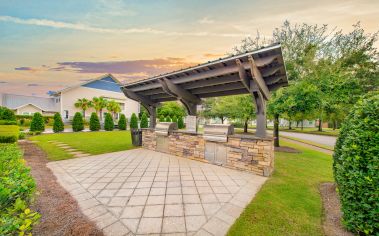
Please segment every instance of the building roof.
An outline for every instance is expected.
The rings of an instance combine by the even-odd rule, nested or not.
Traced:
[[[50,98],[31,96],[22,95],[10,94],[1,94],[2,98],[2,105],[11,109],[17,109],[30,104],[44,111],[50,111],[55,112],[59,111],[59,107],[54,98]]]
[[[256,89],[262,89],[263,95],[268,95],[268,92],[276,89],[282,86],[287,86],[288,82],[280,44],[274,44],[267,47],[223,58],[205,63],[192,67],[153,77],[124,85],[122,89],[127,97],[139,101],[144,104],[150,105],[159,104],[160,102],[177,100],[186,97],[194,101],[203,98],[219,96],[243,94],[250,93]]]

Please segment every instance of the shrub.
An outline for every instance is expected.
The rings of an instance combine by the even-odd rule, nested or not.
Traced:
[[[130,129],[138,129],[138,119],[135,113],[133,113],[130,120]]]
[[[17,125],[17,122],[12,120],[0,120],[0,125]]]
[[[162,114],[159,118],[159,122],[165,122],[165,118]]]
[[[147,128],[149,127],[148,120],[146,113],[143,113],[141,118],[140,127],[143,128]]]
[[[100,121],[98,116],[96,112],[92,112],[91,116],[90,117],[89,127],[91,131],[99,131],[100,129]]]
[[[64,126],[61,115],[58,113],[57,112],[54,116],[53,130],[55,133],[64,131]]]
[[[343,222],[349,230],[359,234],[374,235],[379,235],[379,223],[378,219],[379,205],[378,197],[379,191],[379,124],[379,92],[375,92],[367,95],[356,104],[344,122],[342,126],[333,157],[334,161],[333,166],[334,176],[338,186],[338,190],[340,197],[343,214]]]
[[[121,130],[126,130],[127,126],[127,123],[126,118],[124,114],[121,114],[120,118],[118,122],[118,128]]]
[[[16,119],[16,117],[13,111],[5,107],[0,106],[0,120],[6,120],[15,121]]]
[[[82,114],[80,112],[76,112],[74,116],[72,124],[72,128],[74,132],[82,131],[84,128],[84,124]]]
[[[18,138],[18,139],[22,140],[20,139],[25,139],[25,133],[24,132],[20,132]]]
[[[39,112],[35,113],[34,113],[31,124],[30,125],[30,131],[44,131],[45,129],[44,120],[42,116]]]
[[[178,120],[176,116],[173,116],[172,118],[172,122],[177,123],[178,123]]]
[[[181,117],[178,117],[178,121],[177,124],[178,122],[178,127],[179,129],[183,129],[185,127],[184,124],[183,117],[179,116]]]
[[[172,121],[170,117],[168,115],[165,120],[167,122],[171,122]]]
[[[105,114],[104,129],[108,131],[112,131],[114,128],[114,124],[112,116],[110,113],[107,113]]]
[[[17,141],[19,136],[19,127],[16,125],[0,125],[0,143],[13,143]]]
[[[31,231],[33,226],[37,223],[40,216],[37,212],[33,212],[28,208],[33,198],[34,192],[35,194],[36,185],[30,174],[30,170],[25,166],[22,158],[22,154],[16,144],[0,144],[0,225],[0,235],[22,235],[29,234]]]

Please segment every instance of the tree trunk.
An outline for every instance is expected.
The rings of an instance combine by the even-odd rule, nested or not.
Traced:
[[[293,129],[292,128],[292,123],[290,119],[289,121],[289,130]]]
[[[83,110],[83,118],[85,121],[85,110]]]
[[[221,118],[222,124],[224,124],[224,119],[226,118],[222,117]]]
[[[299,126],[299,121],[296,121],[296,128],[300,127]]]
[[[318,131],[322,131],[322,119],[320,118],[319,120]]]
[[[301,123],[301,130],[303,130],[304,126],[303,122],[304,124],[304,120],[302,120]]]
[[[98,110],[100,111],[100,121],[102,121],[102,109]]]
[[[245,120],[244,127],[244,133],[247,133],[248,131],[248,120]]]
[[[275,114],[274,117],[274,147],[279,147],[279,114]]]
[[[336,122],[336,120],[333,120],[333,130],[335,130],[337,125]]]

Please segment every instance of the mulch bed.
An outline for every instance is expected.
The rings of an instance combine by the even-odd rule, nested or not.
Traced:
[[[36,201],[31,208],[41,214],[40,223],[33,228],[33,235],[59,236],[63,235],[82,236],[88,235],[99,236],[104,234],[99,230],[94,223],[89,220],[80,212],[79,207],[75,199],[62,187],[57,182],[55,177],[49,168],[46,167],[46,163],[48,162],[46,154],[36,145],[28,141],[24,141],[19,143],[19,145],[24,151],[24,158],[29,166],[31,167],[31,173],[35,180],[36,180],[38,193],[36,197]]]
[[[353,234],[345,229],[341,223],[342,213],[340,209],[340,203],[338,195],[336,191],[336,187],[335,183],[324,183],[320,185],[320,191],[322,199],[324,212],[323,228],[325,235],[330,236],[353,236]]]
[[[294,148],[289,147],[285,146],[279,146],[281,147],[276,147],[274,148],[275,152],[280,152],[295,153],[301,153],[301,151]]]

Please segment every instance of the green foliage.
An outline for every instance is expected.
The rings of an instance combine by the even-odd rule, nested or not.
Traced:
[[[127,128],[127,123],[126,118],[124,114],[121,114],[120,118],[118,122],[118,128],[121,130],[126,130]]]
[[[37,112],[35,113],[34,113],[30,126],[30,131],[44,131],[45,129],[44,119],[42,115],[38,112]]]
[[[102,110],[107,107],[107,103],[108,103],[107,99],[106,99],[103,97],[93,97],[92,101],[91,102],[92,107],[96,110],[96,113],[100,113],[100,120],[104,119],[102,117]]]
[[[75,107],[78,108],[82,109],[83,113],[83,116],[85,120],[85,111],[91,107],[92,107],[92,101],[89,100],[85,98],[81,98],[83,99],[78,99],[74,104]]]
[[[106,113],[105,115],[104,128],[106,131],[112,131],[114,128],[114,124],[112,116],[110,113]]]
[[[0,106],[0,120],[16,121],[16,117],[13,111],[5,107]]]
[[[113,114],[113,117],[115,117],[116,113],[117,113],[121,112],[121,108],[119,103],[114,100],[111,100],[107,102],[107,110]]]
[[[64,124],[62,120],[62,118],[60,114],[61,113],[56,113],[54,116],[53,130],[55,134],[56,133],[64,131]]]
[[[157,110],[158,117],[165,116],[163,117],[171,116],[169,117],[178,116],[185,116],[186,113],[184,108],[183,105],[176,101],[171,101],[173,102],[164,102]]]
[[[12,120],[0,120],[0,125],[17,125],[17,122]]]
[[[72,128],[74,132],[82,131],[84,128],[84,123],[82,114],[80,112],[76,112],[73,119],[72,124]]]
[[[26,167],[22,158],[22,153],[15,144],[0,144],[0,225],[0,235],[17,235],[15,234],[23,235],[31,232],[33,226],[37,223],[40,216],[37,212],[34,212],[27,207],[31,202],[36,189],[36,185],[30,173],[30,169]]]
[[[334,162],[333,166],[335,179],[337,183],[343,212],[343,220],[348,229],[361,234],[372,235],[377,235],[379,232],[379,223],[378,219],[379,205],[378,197],[379,191],[379,112],[379,92],[372,92],[358,101],[346,119],[341,128],[339,137],[336,144],[334,156]]]
[[[147,115],[145,112],[142,114],[140,125],[141,128],[147,128],[149,127]]]
[[[97,112],[93,112],[91,115],[89,125],[90,130],[93,131],[99,131],[100,129],[100,123],[99,118],[96,113]]]
[[[165,118],[162,114],[160,117],[159,115],[159,122],[165,122]]]
[[[20,132],[18,138],[18,139],[23,140],[21,139],[25,139],[25,133],[24,132]]]
[[[165,118],[165,122],[172,122],[172,120],[170,116],[168,116]]]
[[[177,123],[178,123],[178,120],[176,116],[173,116],[172,118],[172,122]]]
[[[138,119],[135,113],[133,113],[130,120],[130,128],[133,129],[138,129]]]
[[[179,130],[180,129],[181,129],[185,128],[184,121],[183,122],[183,117],[179,116],[178,118],[178,122],[177,122]]]

